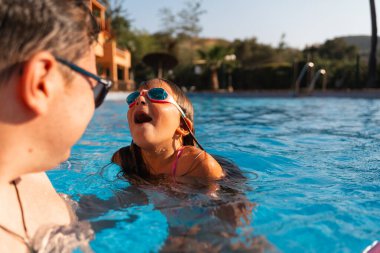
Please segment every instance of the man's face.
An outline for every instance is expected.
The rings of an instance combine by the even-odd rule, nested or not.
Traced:
[[[94,100],[93,89],[96,85],[95,81],[87,77],[76,72],[71,71],[72,78],[69,82],[65,78],[62,72],[58,73],[57,78],[54,80],[61,89],[54,97],[50,106],[47,118],[47,125],[49,125],[47,140],[45,147],[52,149],[47,152],[58,159],[55,163],[64,161],[69,157],[72,146],[77,142],[84,132],[94,112]],[[80,67],[93,73],[96,73],[95,57],[92,51],[91,51],[75,63]]]

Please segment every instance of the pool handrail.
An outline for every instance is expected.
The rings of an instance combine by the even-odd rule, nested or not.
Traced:
[[[314,63],[312,62],[307,62],[304,66],[299,75],[295,83],[295,87],[294,94],[295,96],[299,95],[300,89],[300,84],[304,76],[308,71],[308,70],[313,68],[314,67]]]
[[[307,90],[307,94],[311,94],[313,91],[315,87],[315,85],[321,75],[323,77],[322,86],[322,91],[326,91],[326,81],[327,71],[324,69],[319,69],[312,80],[310,84],[308,85]]]

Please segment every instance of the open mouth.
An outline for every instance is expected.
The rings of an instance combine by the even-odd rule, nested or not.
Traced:
[[[142,111],[138,111],[140,112],[136,112],[134,116],[134,121],[136,124],[140,124],[145,123],[152,121],[152,118],[146,113]]]

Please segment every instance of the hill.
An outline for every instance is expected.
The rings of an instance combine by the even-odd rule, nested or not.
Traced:
[[[371,36],[346,36],[342,37],[339,37],[345,40],[349,45],[354,45],[358,47],[361,55],[368,55],[370,50],[371,40]],[[378,37],[378,45],[380,42],[380,37]],[[380,54],[380,52],[377,53]]]

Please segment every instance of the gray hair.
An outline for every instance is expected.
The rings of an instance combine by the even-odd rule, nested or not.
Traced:
[[[82,57],[89,50],[90,46],[95,40],[99,29],[87,6],[89,1],[71,0],[0,0],[0,82],[6,78],[21,64],[38,52],[45,50],[50,52],[54,55],[63,57],[71,61],[75,61]]]

